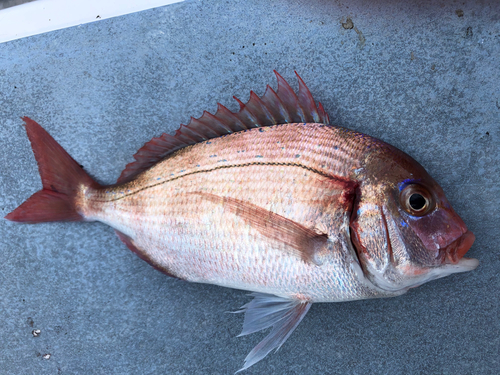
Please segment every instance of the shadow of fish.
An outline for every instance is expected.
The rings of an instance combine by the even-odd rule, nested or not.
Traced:
[[[249,353],[241,370],[248,368],[285,342],[314,302],[335,302],[402,295],[410,288],[450,274],[476,269],[478,260],[463,258],[474,241],[474,236],[451,207],[441,188],[416,161],[396,148],[370,136],[329,124],[329,119],[321,104],[316,104],[307,87],[298,75],[299,89],[296,94],[277,72],[278,86],[275,92],[269,85],[262,98],[252,92],[246,105],[238,100],[241,109],[235,114],[220,104],[215,115],[208,113],[181,126],[174,136],[166,134],[152,140],[139,150],[113,186],[99,186],[42,127],[29,118],[24,118],[44,187],[7,216],[8,220],[30,223],[54,221],[100,221],[113,227],[122,241],[141,258],[168,275],[180,279],[252,291],[254,299],[239,310],[245,313],[242,336],[271,327],[269,335]]]

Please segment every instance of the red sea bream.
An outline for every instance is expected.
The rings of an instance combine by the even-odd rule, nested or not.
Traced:
[[[141,258],[168,275],[184,280],[252,291],[254,299],[240,310],[245,313],[243,335],[272,327],[270,334],[249,353],[242,369],[246,369],[283,344],[315,302],[338,302],[400,295],[421,284],[453,273],[469,271],[477,267],[478,260],[463,258],[474,241],[474,236],[449,204],[441,188],[416,161],[398,149],[370,136],[329,124],[329,119],[321,104],[317,105],[300,77],[298,94],[294,92],[279,74],[277,92],[268,86],[262,98],[251,92],[250,100],[234,114],[220,104],[215,115],[205,112],[202,117],[180,127],[174,136],[166,134],[152,140],[140,149],[114,186],[102,186],[92,180],[52,137],[33,120],[25,118],[27,132],[39,165],[43,188],[5,218],[30,223],[53,221],[100,221],[114,228],[122,241]]]

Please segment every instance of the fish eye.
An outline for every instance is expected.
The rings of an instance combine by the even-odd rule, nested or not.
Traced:
[[[427,204],[425,197],[418,193],[413,193],[409,198],[409,204],[412,208],[414,210],[419,211],[423,209],[424,209]]]
[[[410,214],[416,216],[422,216],[434,209],[435,205],[434,201],[431,194],[427,189],[420,185],[412,184],[405,187],[402,191],[400,197],[401,204],[404,210]]]

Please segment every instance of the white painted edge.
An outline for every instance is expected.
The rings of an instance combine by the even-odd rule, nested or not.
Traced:
[[[0,43],[82,24],[101,20],[183,1],[182,0],[71,0],[38,0],[0,10]]]

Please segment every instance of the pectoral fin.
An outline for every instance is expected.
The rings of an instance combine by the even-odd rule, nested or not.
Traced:
[[[255,297],[252,301],[243,306],[238,312],[244,312],[245,315],[242,333],[239,336],[250,334],[273,326],[271,331],[247,356],[243,367],[238,372],[245,370],[265,357],[270,351],[274,349],[278,350],[288,338],[301,321],[308,311],[312,303],[307,301],[293,300],[267,294],[255,293],[250,294]]]
[[[290,252],[298,256],[305,261],[320,265],[322,264],[317,255],[325,246],[328,239],[328,234],[319,233],[300,224],[294,221],[245,201],[229,197],[222,197],[212,194],[199,192],[194,194],[199,195],[206,199],[223,205],[225,210],[242,218],[246,223],[254,228],[264,236],[272,240],[279,242],[284,243],[286,251]]]

